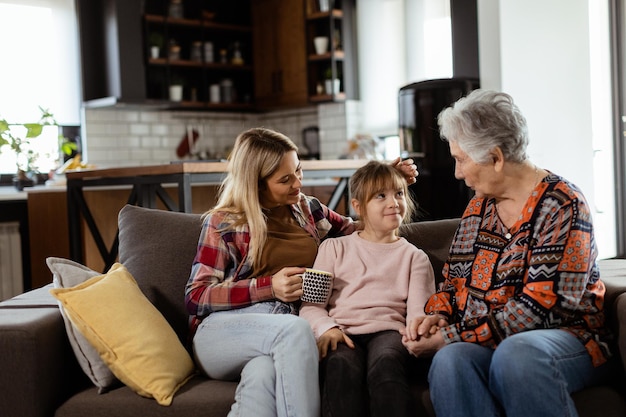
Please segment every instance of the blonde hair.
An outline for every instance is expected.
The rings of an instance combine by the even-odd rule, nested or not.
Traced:
[[[243,132],[238,136],[228,162],[227,175],[220,188],[218,201],[215,207],[204,214],[206,215],[217,212],[227,213],[227,220],[229,224],[223,230],[233,230],[245,224],[249,225],[250,239],[248,257],[255,266],[259,260],[267,237],[266,218],[262,211],[262,207],[260,203],[260,188],[264,186],[266,179],[272,175],[278,168],[284,155],[290,151],[298,151],[297,146],[286,136],[273,130],[262,128],[254,128]]]
[[[405,222],[410,221],[416,208],[414,203],[409,194],[406,180],[398,170],[389,164],[378,161],[371,161],[357,170],[351,177],[349,187],[352,198],[357,200],[362,208],[360,216],[361,220],[365,222],[367,218],[366,205],[375,195],[386,189],[402,189],[404,193],[406,201],[406,211],[403,218]]]

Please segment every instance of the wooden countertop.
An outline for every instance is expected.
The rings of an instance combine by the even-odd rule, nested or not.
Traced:
[[[65,174],[68,180],[75,179],[114,178],[138,176],[160,175],[194,173],[221,173],[226,172],[227,166],[227,162],[183,162],[167,164],[147,166],[94,169],[69,171]],[[369,160],[345,159],[339,160],[302,160],[301,163],[304,171],[328,170],[339,169],[356,169],[366,164]]]

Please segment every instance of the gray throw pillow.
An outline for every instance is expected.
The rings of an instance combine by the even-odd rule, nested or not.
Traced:
[[[71,322],[68,318],[61,303],[58,304],[64,321],[68,338],[78,362],[84,372],[98,389],[98,393],[104,393],[112,387],[118,385],[118,380],[113,374],[109,368],[103,361],[97,351]],[[90,278],[102,274],[73,261],[61,258],[49,257],[46,262],[50,270],[53,274],[53,286],[56,288],[70,288],[82,283]]]

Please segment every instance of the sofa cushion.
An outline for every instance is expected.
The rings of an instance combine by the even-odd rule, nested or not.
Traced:
[[[135,281],[123,265],[115,263],[107,274],[96,276],[74,287],[68,288],[56,288],[49,291],[61,301],[68,317],[76,327],[96,349],[104,361],[118,378],[140,395],[155,399],[161,405],[170,405],[176,391],[194,374],[194,364],[188,353],[164,318],[142,293]]]
[[[184,302],[184,289],[190,275],[192,263],[195,256],[202,223],[200,215],[145,208],[127,205],[120,211],[118,219],[119,231],[119,260],[134,277],[142,291],[163,315],[170,324],[182,342],[187,343],[188,327],[188,315]]]
[[[68,318],[62,303],[58,302],[59,306],[64,322],[69,341],[80,366],[96,387],[98,387],[99,393],[103,393],[112,386],[119,382],[95,349]],[[76,286],[95,276],[102,275],[98,272],[94,271],[87,267],[73,261],[65,259],[53,257],[48,257],[46,262],[50,270],[53,274],[53,284],[54,288],[68,288]]]
[[[441,283],[443,279],[442,274],[442,269],[447,258],[452,240],[459,223],[460,219],[445,219],[443,220],[413,222],[401,226],[400,231],[400,235],[404,237],[411,243],[421,249],[428,255],[433,267],[437,284]]]

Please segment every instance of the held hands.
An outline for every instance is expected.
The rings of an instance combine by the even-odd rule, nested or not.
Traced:
[[[416,178],[419,174],[417,170],[417,167],[412,159],[407,159],[403,161],[401,157],[398,157],[390,163],[393,167],[400,171],[405,177],[408,184],[412,184],[416,182]]]
[[[302,286],[302,279],[301,275],[305,272],[305,267],[284,267],[277,273],[272,276],[272,290],[275,297],[280,300],[286,302],[293,302],[299,300],[303,293]]]
[[[440,328],[448,325],[447,321],[443,316],[435,315],[423,316],[409,320],[406,327],[400,330],[402,336],[402,342],[412,356],[419,357],[431,356],[445,345],[443,337],[439,331]]]
[[[343,332],[339,328],[335,327],[328,330],[320,336],[317,342],[317,345],[319,353],[319,358],[320,360],[326,357],[328,353],[329,347],[332,351],[336,350],[339,343],[344,343],[353,350],[355,346],[353,341]]]

